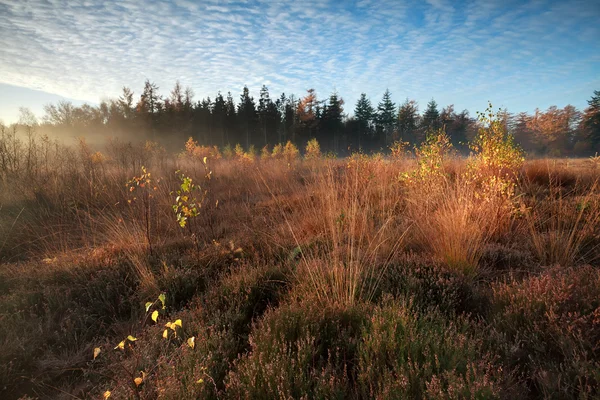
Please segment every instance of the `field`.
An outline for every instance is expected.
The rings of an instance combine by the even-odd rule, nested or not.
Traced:
[[[0,393],[2,399],[60,398],[161,399],[216,398],[428,399],[503,398],[591,399],[600,397],[600,166],[597,159],[525,160],[498,141],[493,158],[486,157],[491,145],[483,140],[469,159],[452,156],[441,134],[410,155],[399,146],[389,156],[357,154],[342,160],[320,154],[314,141],[302,157],[291,144],[255,154],[238,149],[224,151],[188,142],[181,154],[168,154],[157,143],[132,144],[111,140],[100,152],[84,143],[67,147],[42,138],[34,142],[4,137],[0,199]]]

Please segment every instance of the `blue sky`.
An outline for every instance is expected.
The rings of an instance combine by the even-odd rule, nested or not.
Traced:
[[[455,104],[455,110],[483,110],[489,101],[515,112],[572,104],[581,109],[600,84],[600,4],[597,0],[577,1],[546,1],[480,0],[463,2],[435,0],[409,2],[389,0],[329,1],[325,0],[292,1],[282,0],[200,1],[182,0],[145,2],[136,0],[79,1],[55,0],[0,0],[0,117],[6,124],[18,119],[18,106],[27,106],[40,116],[44,104],[62,99],[98,103],[101,98],[118,97],[123,85],[130,86],[138,96],[146,78],[157,83],[163,94],[168,94],[176,80],[194,89],[197,99],[230,90],[236,99],[246,84],[256,98],[262,84],[267,84],[273,98],[283,91],[301,96],[312,86],[322,99],[336,89],[346,102],[346,111],[351,111],[361,92],[366,92],[375,105],[388,87],[396,104],[407,98],[418,100],[421,111],[432,97],[441,105]]]

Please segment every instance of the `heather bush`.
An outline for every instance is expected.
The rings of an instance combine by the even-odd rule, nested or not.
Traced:
[[[12,282],[0,298],[4,308],[0,312],[0,344],[3,350],[0,354],[0,388],[7,391],[19,385],[36,387],[36,383],[27,380],[29,375],[58,382],[74,376],[66,367],[87,360],[81,349],[89,348],[89,342],[99,335],[114,333],[118,328],[112,325],[127,321],[136,316],[138,283],[129,266],[121,258],[103,265],[81,263],[61,265],[63,261],[52,261],[43,272],[31,270],[28,274],[5,268],[0,280]]]
[[[451,315],[464,313],[485,314],[487,307],[487,300],[485,296],[477,291],[471,282],[462,275],[448,270],[443,264],[415,255],[408,255],[390,264],[381,280],[378,290],[380,295],[391,295],[398,300],[410,299],[415,310],[427,312],[431,309],[436,309],[445,314]]]
[[[505,343],[504,364],[510,368],[516,367],[534,395],[546,398],[578,398],[585,399],[597,397],[600,383],[600,301],[600,273],[597,268],[589,266],[564,268],[555,267],[521,282],[498,283],[493,285],[493,314],[492,326]]]
[[[504,373],[501,367],[495,364],[496,357],[484,351],[482,339],[473,335],[467,321],[458,317],[450,323],[434,310],[424,315],[414,311],[410,303],[387,300],[372,312],[369,323],[364,325],[363,340],[358,350],[357,385],[361,398],[388,399],[426,398],[431,399],[479,399],[502,398],[512,391],[510,377]]]
[[[352,393],[349,383],[355,379],[354,365],[360,341],[362,327],[368,317],[365,307],[359,306],[320,306],[307,298],[308,302],[287,304],[270,311],[254,328],[250,339],[251,347],[250,352],[237,360],[227,380],[226,391],[227,397],[252,399],[257,398],[348,398]]]

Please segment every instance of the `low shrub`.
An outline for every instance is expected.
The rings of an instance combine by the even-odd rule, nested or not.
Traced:
[[[324,307],[310,300],[303,303],[294,302],[270,311],[255,327],[250,338],[251,348],[250,353],[239,358],[227,379],[226,392],[227,397],[252,399],[259,398],[348,398],[351,394],[350,382],[355,380],[354,366],[358,349],[360,345],[362,327],[368,318],[367,310],[361,306],[336,306]]]
[[[593,398],[599,395],[600,379],[600,306],[600,271],[590,266],[565,268],[555,267],[542,273],[519,282],[500,283],[493,286],[493,303],[494,313],[492,324],[497,333],[501,335],[506,343],[505,364],[510,368],[517,367],[534,395],[546,398]]]
[[[357,384],[361,398],[378,399],[487,399],[508,397],[509,393],[513,394],[513,384],[510,377],[503,371],[501,366],[495,364],[496,357],[483,350],[483,340],[473,335],[468,322],[460,317],[450,323],[438,313],[433,311],[426,314],[416,313],[408,302],[384,301],[382,305],[375,309],[368,324],[364,326],[363,339],[358,354],[358,380]]]

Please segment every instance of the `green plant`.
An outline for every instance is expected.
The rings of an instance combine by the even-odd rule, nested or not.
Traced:
[[[485,112],[478,112],[478,118],[481,125],[475,140],[469,145],[474,154],[470,159],[467,166],[466,178],[478,186],[481,198],[487,199],[499,197],[509,202],[514,194],[517,177],[524,162],[523,152],[514,142],[513,137],[507,131],[505,123],[500,113],[494,113],[490,102]]]
[[[429,186],[438,184],[440,180],[447,178],[444,168],[444,162],[452,148],[450,139],[444,130],[441,129],[436,132],[429,132],[424,143],[415,149],[417,160],[417,168],[412,172],[400,174],[401,180],[411,184],[415,184],[419,185],[426,184]],[[398,152],[402,151],[403,143],[397,144],[395,150]]]
[[[112,374],[107,376],[112,382],[112,388],[103,392],[104,399],[111,396],[115,390],[126,389],[134,398],[139,399],[148,397],[142,395],[146,381],[152,377],[163,362],[169,362],[177,357],[183,346],[194,349],[196,345],[195,336],[185,337],[181,318],[174,321],[168,321],[164,324],[165,328],[162,333],[162,338],[167,341],[167,348],[174,345],[177,350],[166,353],[163,359],[148,360],[142,352],[136,348],[140,339],[130,334],[112,349],[118,353],[108,352],[103,352],[102,346],[93,348],[93,361],[97,360],[102,354],[106,354],[109,370]],[[166,310],[166,294],[160,294],[155,301],[145,303],[145,314],[143,326],[150,320],[157,324],[161,311]],[[201,378],[196,383],[201,384],[205,381]]]
[[[196,185],[191,177],[185,175],[179,171],[175,171],[180,181],[179,189],[172,193],[172,195],[176,195],[175,202],[172,207],[176,215],[176,220],[181,228],[185,228],[190,220],[198,216],[203,203],[207,195],[207,191],[202,189],[199,185]],[[203,161],[206,162],[206,157]],[[200,197],[196,197],[197,194]]]

